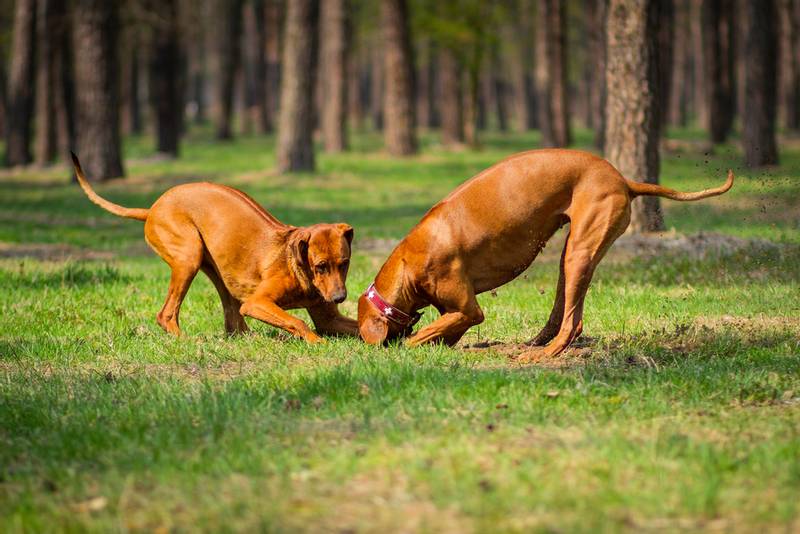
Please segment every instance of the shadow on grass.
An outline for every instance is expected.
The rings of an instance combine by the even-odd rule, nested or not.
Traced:
[[[16,271],[0,269],[0,285],[17,286],[36,288],[73,287],[113,283],[130,283],[136,278],[123,273],[111,264],[81,263],[74,263],[68,262],[53,270],[42,270],[38,269],[31,271],[24,270],[24,262]]]

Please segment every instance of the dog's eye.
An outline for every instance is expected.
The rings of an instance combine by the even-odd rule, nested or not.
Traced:
[[[349,260],[345,260],[340,263],[340,269],[347,269],[349,266]]]
[[[319,263],[321,264],[317,264],[315,268],[316,271],[322,273],[327,271],[328,270],[328,266],[327,263]]]

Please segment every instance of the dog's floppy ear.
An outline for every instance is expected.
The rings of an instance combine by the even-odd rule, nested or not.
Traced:
[[[378,345],[382,344],[385,341],[388,334],[388,324],[385,319],[373,316],[368,318],[359,325],[359,334],[363,341],[369,344]]]
[[[359,298],[358,308],[359,326],[359,333],[362,340],[369,344],[382,344],[386,339],[388,335],[388,323],[386,319],[378,314],[364,295]]]
[[[296,228],[293,232],[289,240],[290,249],[295,261],[298,265],[304,266],[308,264],[308,251],[311,234],[310,230],[306,228]]]
[[[348,224],[344,223],[339,223],[338,227],[341,231],[344,238],[347,240],[348,244],[352,244],[352,242],[354,235],[354,231],[353,227]]]

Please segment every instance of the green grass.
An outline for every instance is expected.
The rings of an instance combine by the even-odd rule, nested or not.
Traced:
[[[779,245],[696,259],[679,255],[613,259],[601,264],[587,300],[584,347],[567,354],[560,368],[518,367],[497,350],[375,348],[347,338],[312,347],[252,321],[253,334],[230,339],[222,334],[222,314],[214,288],[204,277],[197,277],[182,310],[182,339],[162,334],[153,320],[165,294],[169,271],[143,244],[140,223],[114,218],[89,203],[61,167],[0,175],[0,389],[0,531],[206,530],[211,531],[441,531],[798,530],[800,519],[800,148],[784,148],[781,166],[761,173],[739,169],[740,153],[731,144],[707,156],[690,150],[664,156],[662,182],[677,189],[700,189],[720,183],[731,166],[740,178],[730,195],[696,204],[664,203],[667,225],[680,233],[712,232],[771,241]],[[253,137],[216,145],[203,131],[194,133],[177,161],[152,160],[148,138],[127,140],[129,178],[97,187],[101,194],[126,206],[146,206],[172,184],[206,178],[245,189],[283,221],[294,224],[343,220],[356,226],[355,254],[344,312],[355,315],[355,296],[368,284],[385,256],[364,251],[372,238],[401,238],[433,203],[466,178],[510,153],[537,146],[536,135],[488,136],[479,152],[445,152],[427,135],[421,156],[401,161],[382,155],[374,135],[357,136],[353,153],[319,157],[318,173],[283,177],[273,173],[273,139]],[[522,342],[535,334],[549,315],[557,269],[551,252],[519,279],[480,299],[488,319],[464,341]],[[676,138],[696,140],[694,132],[676,132]],[[579,132],[579,144],[588,145],[590,134]]]

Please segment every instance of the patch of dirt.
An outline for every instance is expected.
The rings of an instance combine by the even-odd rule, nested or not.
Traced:
[[[0,242],[0,258],[31,258],[43,261],[89,260],[109,260],[116,256],[111,252],[85,249],[63,244],[18,244],[14,243]]]

